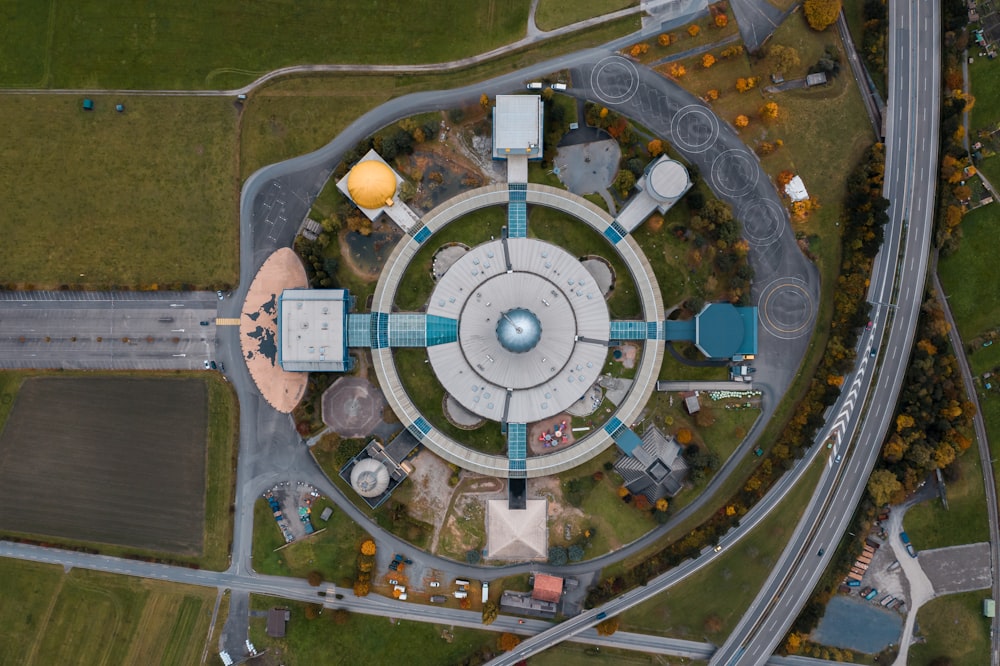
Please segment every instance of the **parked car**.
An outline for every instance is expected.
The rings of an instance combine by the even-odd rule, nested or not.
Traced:
[[[201,321],[200,324],[202,326],[209,326],[209,322],[207,321]]]
[[[433,588],[437,588],[440,587],[440,582],[436,581],[430,581],[429,586]]]
[[[204,363],[204,367],[206,370],[210,369],[210,362],[207,360],[206,360],[202,363]]]

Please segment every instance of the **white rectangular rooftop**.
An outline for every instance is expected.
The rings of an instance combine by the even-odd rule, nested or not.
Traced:
[[[285,289],[280,297],[278,304],[278,361],[285,371],[342,371],[349,368],[346,344],[346,327],[345,323],[349,296],[347,291],[342,289],[315,290],[309,289]]]
[[[505,158],[513,154],[526,155],[530,158],[540,158],[542,153],[543,117],[543,107],[541,97],[537,95],[497,95],[493,114],[493,158]]]

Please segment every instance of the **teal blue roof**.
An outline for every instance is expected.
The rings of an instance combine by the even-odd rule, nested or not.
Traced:
[[[729,303],[713,303],[706,306],[697,317],[696,331],[697,335],[696,343],[701,351],[710,358],[728,358],[741,353],[755,353],[753,352],[742,352],[747,332],[747,318],[739,311],[742,310]],[[756,348],[756,308],[750,308],[754,310],[751,345]]]

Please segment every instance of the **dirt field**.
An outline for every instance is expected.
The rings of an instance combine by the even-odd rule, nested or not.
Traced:
[[[183,555],[201,554],[205,508],[205,455],[208,399],[206,382],[194,379],[75,378],[31,378],[24,382],[0,439],[0,486],[5,492],[5,510],[0,513],[0,531],[120,545]]]

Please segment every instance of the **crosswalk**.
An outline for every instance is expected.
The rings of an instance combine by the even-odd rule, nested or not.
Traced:
[[[221,318],[216,318],[215,322],[216,326],[240,326],[240,318],[223,318],[219,317]]]

